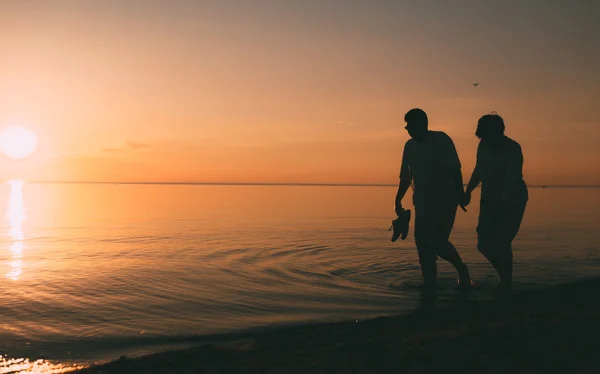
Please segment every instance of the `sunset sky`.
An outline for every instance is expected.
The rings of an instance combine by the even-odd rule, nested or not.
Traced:
[[[22,162],[0,157],[0,179],[94,181],[185,182],[396,183],[406,134],[402,115],[411,108],[420,107],[430,115],[430,129],[445,131],[454,139],[467,177],[471,174],[478,140],[473,136],[478,117],[495,110],[506,119],[507,135],[521,143],[525,156],[525,179],[531,184],[600,184],[599,152],[600,100],[600,2],[589,0],[418,1],[386,0],[189,0],[0,0],[0,127],[15,125],[29,127],[39,138],[38,151]]]

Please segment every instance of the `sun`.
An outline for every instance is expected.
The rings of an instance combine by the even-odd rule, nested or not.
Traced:
[[[32,154],[37,149],[38,139],[35,133],[29,129],[19,126],[10,126],[0,130],[0,151],[9,158],[17,160],[23,159]]]

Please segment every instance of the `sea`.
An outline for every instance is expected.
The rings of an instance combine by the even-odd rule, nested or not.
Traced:
[[[364,319],[409,313],[420,307],[420,276],[413,234],[392,244],[389,228],[394,217],[395,186],[238,185],[67,183],[31,183],[15,180],[0,184],[0,201],[3,213],[0,224],[0,373],[63,373],[78,367],[115,359],[123,355],[134,356],[197,344],[230,333],[246,333],[307,324]],[[600,276],[600,188],[530,188],[530,199],[520,232],[513,243],[515,262],[515,288],[520,291]],[[476,248],[476,225],[479,208],[477,190],[467,212],[459,211],[451,238],[481,288],[470,293],[471,300],[491,297],[496,274]],[[462,303],[453,287],[457,278],[451,266],[439,260],[440,304]],[[404,200],[406,208],[412,208],[410,192]]]

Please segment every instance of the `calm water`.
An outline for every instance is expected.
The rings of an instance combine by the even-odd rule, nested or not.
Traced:
[[[395,187],[208,186],[158,185],[30,184],[12,182],[0,186],[5,214],[0,224],[0,283],[1,305],[0,352],[6,359],[0,361],[0,374],[17,368],[10,358],[42,358],[61,363],[85,363],[115,358],[122,354],[150,352],[176,346],[186,337],[268,326],[365,318],[406,312],[418,306],[418,292],[402,284],[418,284],[420,280],[412,233],[406,241],[389,242]],[[600,235],[596,229],[600,218],[600,189],[546,189],[531,189],[531,198],[521,232],[514,243],[517,287],[524,289],[596,276],[600,273]],[[459,212],[452,239],[483,288],[471,297],[486,298],[486,285],[494,285],[494,272],[475,249],[475,232],[478,204],[474,203],[468,213]],[[455,278],[451,268],[443,262],[441,269],[442,302],[451,302],[455,296],[451,288]],[[37,364],[53,367],[46,361]]]

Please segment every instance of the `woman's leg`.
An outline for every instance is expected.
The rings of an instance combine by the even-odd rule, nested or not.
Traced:
[[[500,281],[505,277],[506,260],[501,257],[501,249],[498,241],[499,237],[499,232],[501,229],[494,219],[494,212],[490,205],[482,202],[480,210],[479,220],[477,228],[477,247],[480,252],[490,263],[494,268],[498,274]]]
[[[512,242],[516,236],[520,228],[526,207],[526,203],[522,203],[520,204],[514,204],[509,206],[500,226],[501,227],[499,240],[502,265],[504,278],[504,282],[501,286],[509,289],[512,287],[513,269],[513,261]]]
[[[513,263],[512,242],[519,230],[524,213],[526,204],[512,204],[506,207],[505,215],[500,219],[494,218],[494,211],[482,204],[480,212],[479,223],[477,230],[478,236],[478,249],[488,260],[497,271],[499,278],[498,287],[502,289],[509,289],[512,287]]]

